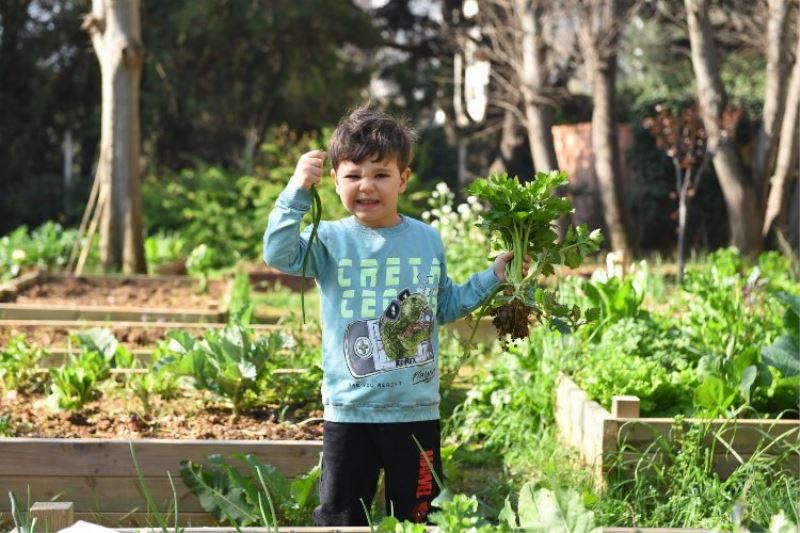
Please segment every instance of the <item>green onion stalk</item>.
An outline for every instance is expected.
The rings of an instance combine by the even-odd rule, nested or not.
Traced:
[[[301,274],[301,303],[302,321],[304,325],[306,321],[305,304],[304,296],[305,291],[307,267],[315,237],[317,236],[317,232],[322,216],[322,205],[320,196],[315,186],[311,185],[310,191],[312,198],[311,210],[312,222],[312,228],[303,260]]]

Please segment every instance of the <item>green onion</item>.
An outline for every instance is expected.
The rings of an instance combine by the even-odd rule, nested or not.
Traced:
[[[321,220],[322,212],[321,197],[313,184],[310,190],[312,197],[311,213],[312,219],[312,229],[305,254],[303,260],[301,275],[301,301],[302,321],[304,325],[306,321],[304,296],[305,290],[305,285],[307,266],[314,240],[317,234],[317,230]]]

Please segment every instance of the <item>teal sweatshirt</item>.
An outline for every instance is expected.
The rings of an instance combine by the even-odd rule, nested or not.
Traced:
[[[365,423],[425,421],[439,419],[438,325],[454,321],[480,305],[500,282],[492,268],[474,275],[463,285],[454,284],[447,274],[443,245],[438,232],[423,222],[404,216],[397,226],[376,229],[363,226],[353,216],[340,220],[320,223],[310,256],[306,275],[315,278],[321,294],[324,419],[328,421]],[[290,184],[280,195],[270,216],[264,238],[264,259],[267,264],[285,273],[300,275],[311,228],[301,232],[301,220],[311,207],[310,192]]]

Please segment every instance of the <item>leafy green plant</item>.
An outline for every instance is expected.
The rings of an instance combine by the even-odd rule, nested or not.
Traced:
[[[110,368],[133,368],[137,365],[137,361],[131,352],[123,345],[119,343],[114,334],[110,329],[102,328],[92,328],[88,330],[72,332],[69,339],[84,351],[95,352],[99,354],[103,357]]]
[[[596,336],[602,332],[604,328],[622,319],[629,318],[636,318],[647,313],[641,307],[645,295],[636,289],[634,278],[628,277],[621,281],[618,277],[613,276],[604,281],[600,280],[584,281],[580,288],[586,296],[591,307],[599,309],[599,322],[587,325],[586,332]]]
[[[206,331],[203,339],[197,341],[183,331],[176,335],[171,335],[170,348],[182,357],[179,366],[181,373],[192,376],[196,388],[209,390],[232,401],[234,414],[239,414],[243,407],[246,392],[256,386],[268,359],[281,347],[281,338],[277,333],[254,338],[247,328],[238,324],[230,324],[223,329]]]
[[[800,398],[800,295],[794,295],[783,292],[779,292],[776,296],[785,306],[785,311],[783,317],[784,333],[780,336],[770,345],[763,348],[761,352],[763,363],[768,367],[771,374],[771,382],[767,388],[759,390],[754,400],[754,404],[765,412],[779,412],[785,409],[797,409]]]
[[[176,231],[170,232],[160,231],[152,235],[147,236],[145,240],[145,254],[148,266],[151,272],[160,265],[173,263],[186,257],[190,249],[186,240]]]
[[[180,467],[181,476],[185,483],[199,499],[201,506],[218,520],[241,526],[246,526],[259,523],[263,526],[298,525],[308,523],[312,512],[319,502],[315,488],[321,472],[319,465],[290,481],[279,472],[273,465],[263,464],[251,454],[234,454],[228,458],[244,462],[250,473],[243,473],[222,456],[216,454],[209,456],[209,465],[196,464],[190,461],[182,461]],[[268,517],[267,506],[271,510]]]
[[[563,331],[569,331],[578,325],[582,312],[577,306],[569,307],[559,304],[555,293],[538,285],[539,276],[554,275],[554,265],[563,264],[573,268],[579,266],[586,255],[598,250],[602,237],[598,230],[589,233],[585,225],[569,228],[563,241],[559,241],[554,225],[559,217],[570,212],[572,208],[570,201],[555,194],[555,189],[568,181],[564,172],[537,173],[534,180],[521,184],[517,178],[510,178],[506,175],[496,175],[474,181],[469,188],[469,192],[490,205],[490,209],[482,214],[480,227],[490,235],[495,249],[514,251],[513,259],[506,267],[506,281],[483,306],[479,316],[490,309],[500,336],[511,334],[512,338],[523,338],[528,336],[530,320],[541,322],[547,321],[553,327]],[[532,259],[530,273],[523,274],[523,262],[528,255]],[[595,318],[593,313],[587,319]]]
[[[214,249],[202,242],[191,251],[187,259],[186,266],[189,274],[197,278],[199,283],[198,284],[197,292],[202,293],[206,293],[208,289],[208,281],[209,271],[214,267],[216,259]]]
[[[250,292],[250,283],[248,275],[245,272],[239,271],[235,274],[229,309],[229,322],[236,323],[249,326],[255,306],[251,299]]]
[[[88,402],[99,397],[98,383],[109,375],[109,368],[104,358],[97,351],[83,351],[77,359],[73,357],[69,363],[50,370],[51,382],[51,393],[48,398],[48,405],[55,410],[68,410],[79,409]]]
[[[0,350],[0,381],[5,389],[28,393],[37,391],[43,388],[46,376],[37,371],[44,352],[41,348],[29,344],[24,335],[18,335],[10,340],[6,346]]]
[[[31,268],[51,269],[66,264],[75,236],[75,230],[66,230],[58,223],[48,221],[29,233],[27,226],[20,226],[9,234],[0,238],[0,281],[6,281],[17,276],[26,269]]]

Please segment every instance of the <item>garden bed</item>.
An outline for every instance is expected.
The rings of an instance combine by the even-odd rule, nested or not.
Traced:
[[[188,322],[225,322],[228,317],[228,307],[232,285],[226,280],[209,280],[207,291],[199,292],[197,279],[183,276],[75,276],[50,274],[36,270],[0,287],[0,319],[15,320],[96,320]]]
[[[21,501],[25,501],[29,488],[32,502],[56,500],[74,502],[75,518],[111,526],[137,527],[152,524],[152,517],[145,512],[146,506],[132,461],[129,440],[117,439],[50,439],[4,438],[0,440],[0,484],[5,490],[14,492]],[[262,463],[274,464],[284,475],[291,477],[306,472],[318,463],[321,450],[321,441],[293,441],[165,440],[144,439],[133,441],[134,450],[148,489],[163,513],[168,507],[173,495],[167,475],[169,471],[175,485],[181,523],[199,526],[215,524],[214,518],[204,512],[197,499],[182,482],[178,465],[184,460],[207,464],[208,455],[242,453],[255,455]],[[7,514],[10,510],[9,498],[1,498],[0,512]]]
[[[619,454],[622,453],[623,465],[633,465],[640,461],[645,464],[655,461],[663,443],[671,445],[691,425],[702,425],[708,428],[706,445],[713,449],[713,470],[723,479],[727,478],[738,466],[768,446],[770,455],[788,454],[784,466],[796,472],[800,471],[800,458],[796,451],[800,438],[800,420],[768,419],[701,420],[688,418],[679,422],[673,418],[639,418],[639,400],[634,396],[615,396],[611,413],[594,401],[568,377],[561,374],[556,392],[556,421],[560,435],[565,443],[575,448],[584,463],[593,467],[596,479],[602,487],[604,477],[612,466],[619,466]],[[785,451],[794,446],[794,451]]]
[[[64,363],[68,353],[80,352],[79,348],[69,346],[70,333],[98,328],[110,330],[121,344],[133,352],[142,361],[147,361],[158,342],[164,340],[169,331],[180,329],[198,335],[209,329],[216,329],[224,327],[223,323],[130,322],[92,321],[0,320],[0,347],[5,346],[18,335],[23,335],[29,343],[42,348],[46,351],[45,364],[55,366]],[[276,330],[277,326],[273,324],[256,324],[249,326],[256,334],[264,334]]]

